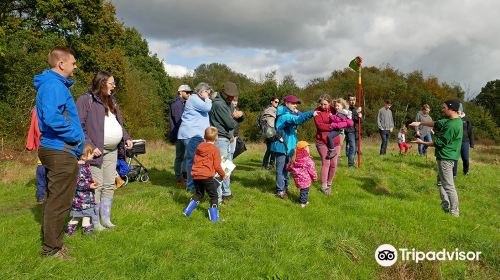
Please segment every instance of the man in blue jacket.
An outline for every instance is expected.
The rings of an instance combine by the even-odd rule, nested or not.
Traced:
[[[39,157],[46,170],[48,184],[47,189],[46,200],[43,207],[42,236],[43,240],[41,256],[52,256],[63,259],[68,259],[67,249],[63,244],[63,229],[65,220],[71,208],[72,201],[76,188],[76,180],[79,169],[77,161],[82,152],[85,139],[74,100],[68,88],[74,83],[69,79],[77,68],[75,54],[72,50],[62,47],[56,47],[49,52],[48,61],[51,68],[34,77],[34,85],[37,90],[36,102],[37,114],[41,136],[40,142]]]

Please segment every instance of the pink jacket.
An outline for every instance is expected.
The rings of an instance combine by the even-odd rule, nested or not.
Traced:
[[[330,125],[331,129],[342,129],[347,127],[351,127],[354,125],[353,120],[346,117],[344,119],[340,118],[337,114],[332,114],[330,117],[331,124]]]
[[[305,149],[298,149],[295,161],[290,163],[287,168],[288,171],[291,172],[295,182],[296,188],[302,189],[309,188],[312,180],[316,182],[318,178],[316,168],[313,160]]]

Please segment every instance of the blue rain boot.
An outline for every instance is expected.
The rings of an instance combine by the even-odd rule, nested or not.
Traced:
[[[112,229],[116,226],[110,222],[110,216],[112,205],[112,199],[105,199],[100,201],[100,209],[101,221],[100,221],[103,226],[107,228]]]
[[[219,217],[218,213],[219,211],[216,204],[215,204],[210,207],[208,211],[209,215],[209,217],[210,221],[214,222],[218,222],[219,221]]]
[[[192,212],[197,206],[199,202],[194,201],[196,200],[191,200],[186,208],[183,212],[186,217],[189,217]]]

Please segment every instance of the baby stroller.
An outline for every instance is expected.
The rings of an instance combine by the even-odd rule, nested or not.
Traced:
[[[125,186],[128,182],[132,182],[138,180],[141,182],[149,182],[149,177],[148,172],[146,167],[138,160],[137,155],[146,153],[145,146],[145,140],[139,139],[137,140],[132,140],[133,144],[132,148],[126,150],[126,154],[127,160],[128,170],[125,176],[121,176],[125,181]],[[133,161],[138,164],[132,164],[132,160]]]

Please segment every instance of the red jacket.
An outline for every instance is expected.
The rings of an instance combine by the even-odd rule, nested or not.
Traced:
[[[39,129],[37,114],[36,107],[33,107],[32,111],[31,112],[31,122],[26,141],[26,146],[25,146],[28,151],[38,150],[40,145],[40,141],[41,133]]]
[[[318,111],[318,115],[314,119],[317,131],[316,136],[316,141],[325,145],[327,145],[327,136],[332,130],[331,126],[332,126],[330,119],[331,114],[335,114],[335,110],[330,106],[327,110],[323,110],[319,105],[314,111]],[[339,122],[336,129],[340,129],[345,128],[349,126],[346,118],[343,122]],[[340,138],[335,136],[334,141],[334,145],[336,146],[340,144]],[[352,119],[351,121],[351,127],[352,125]]]
[[[214,144],[210,143],[202,142],[198,147],[195,153],[195,155],[191,173],[193,179],[206,179],[214,177],[216,172],[223,178],[226,176],[221,166],[221,157],[220,153],[218,149]]]

